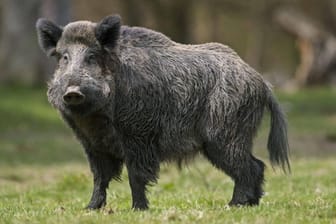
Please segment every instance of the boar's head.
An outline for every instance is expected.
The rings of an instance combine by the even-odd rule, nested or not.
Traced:
[[[118,70],[117,45],[120,29],[120,16],[108,16],[98,23],[94,23],[86,21],[81,21],[70,23],[63,28],[46,19],[39,19],[36,24],[40,47],[49,56],[55,57],[57,61],[57,66],[52,79],[49,83],[48,94],[48,100],[53,106],[62,112],[69,115],[87,115],[101,109],[105,106],[110,103],[114,93],[115,83],[115,74]]]

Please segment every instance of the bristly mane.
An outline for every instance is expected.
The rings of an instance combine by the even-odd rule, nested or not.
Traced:
[[[122,45],[130,45],[134,47],[140,47],[171,46],[176,45],[176,43],[162,33],[151,30],[146,28],[140,27],[135,27],[123,26],[121,27],[120,38],[121,42],[119,43]]]

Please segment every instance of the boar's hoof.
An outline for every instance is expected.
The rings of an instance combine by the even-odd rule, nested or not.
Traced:
[[[240,201],[231,200],[229,203],[229,206],[234,207],[249,206],[255,206],[259,204],[259,200],[255,199],[255,200],[250,199],[252,200]]]
[[[94,210],[99,209],[105,206],[106,205],[106,201],[104,200],[100,201],[92,201],[87,205],[86,209],[90,210]]]
[[[147,210],[148,209],[148,205],[146,204],[141,204],[143,203],[139,204],[134,204],[132,205],[132,209],[135,211],[140,211]]]

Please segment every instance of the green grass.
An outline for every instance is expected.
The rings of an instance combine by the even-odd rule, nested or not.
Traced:
[[[267,164],[265,189],[266,193],[258,207],[238,208],[230,208],[226,206],[231,197],[233,185],[232,181],[201,158],[179,171],[175,165],[162,165],[158,184],[149,188],[150,210],[143,212],[133,212],[130,208],[131,200],[126,171],[122,176],[123,182],[112,182],[108,191],[107,207],[99,211],[87,211],[83,209],[88,201],[92,190],[92,177],[82,150],[69,129],[62,122],[57,113],[47,102],[44,89],[33,90],[16,88],[0,88],[0,223],[148,223],[321,223],[336,223],[336,143],[332,137],[336,134],[336,92],[332,89],[324,89],[306,90],[292,94],[281,93],[277,94],[288,114],[290,143],[292,151],[292,175],[284,175],[279,170],[274,171],[268,163],[265,149],[268,131],[268,123],[266,118],[256,142],[255,151]]]

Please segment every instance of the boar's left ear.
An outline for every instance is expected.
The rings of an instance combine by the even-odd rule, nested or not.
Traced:
[[[48,56],[52,56],[55,52],[56,46],[58,41],[62,35],[63,29],[57,25],[50,21],[46,19],[40,18],[36,23],[36,27],[37,31],[39,44],[42,49]]]
[[[112,16],[108,16],[106,17],[96,25],[95,31],[95,35],[97,39],[103,47],[104,46],[110,48],[115,48],[116,45],[119,38],[120,32],[121,23],[121,19],[119,15],[114,15]]]

